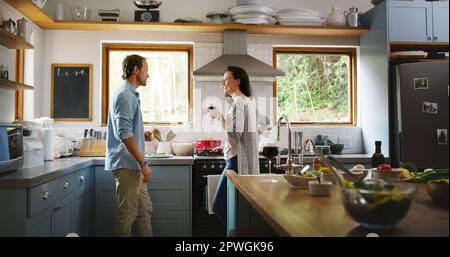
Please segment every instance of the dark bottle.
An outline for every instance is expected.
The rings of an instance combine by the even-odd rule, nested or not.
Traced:
[[[385,163],[384,155],[381,152],[381,141],[375,141],[375,145],[376,147],[375,152],[372,156],[372,160],[371,158],[372,163],[372,167],[375,168],[380,164]]]

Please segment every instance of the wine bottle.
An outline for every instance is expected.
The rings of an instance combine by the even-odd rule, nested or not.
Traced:
[[[384,163],[385,161],[384,156],[381,151],[381,141],[375,141],[375,152],[372,156],[372,160],[371,158],[372,163],[372,167],[375,168],[380,164]]]

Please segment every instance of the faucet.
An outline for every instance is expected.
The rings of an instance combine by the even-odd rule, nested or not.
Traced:
[[[292,156],[292,151],[291,140],[292,136],[291,125],[289,121],[286,116],[287,115],[284,115],[279,118],[277,126],[277,139],[279,142],[280,138],[280,131],[281,121],[284,119],[286,122],[288,129],[288,157],[286,163],[281,165],[279,165],[275,166],[279,169],[285,170],[285,171],[287,175],[291,175],[295,174],[297,170],[302,166],[297,164],[296,165],[293,161]]]

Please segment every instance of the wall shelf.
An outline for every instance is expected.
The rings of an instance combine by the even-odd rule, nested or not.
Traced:
[[[198,23],[153,22],[144,22],[122,21],[117,22],[109,21],[55,21],[45,13],[30,0],[4,0],[4,1],[27,17],[34,23],[43,29],[54,30],[86,30],[109,31],[135,31],[158,32],[178,32],[201,33],[221,33],[226,29],[238,29],[245,30],[251,34],[295,35],[318,36],[353,36],[358,37],[370,30],[366,28],[331,27],[327,26],[309,26],[275,25],[257,25],[235,24],[220,24]]]
[[[33,49],[33,47],[31,44],[19,37],[10,33],[2,28],[0,28],[0,44],[9,49]]]
[[[16,82],[0,78],[0,89],[15,90],[33,90],[34,88],[32,86]]]

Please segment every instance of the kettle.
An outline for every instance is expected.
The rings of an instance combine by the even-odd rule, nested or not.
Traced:
[[[31,23],[27,20],[24,18],[17,20],[17,36],[21,37],[23,39],[28,42],[30,41],[30,37],[32,32]]]
[[[361,27],[362,25],[362,14],[358,12],[358,8],[354,7],[350,8],[349,9],[349,10],[344,12],[346,18],[347,24],[350,27]]]
[[[4,20],[2,24],[6,31],[11,32],[9,33],[15,34],[16,32],[16,22],[14,21],[10,18],[9,19],[5,21]]]

